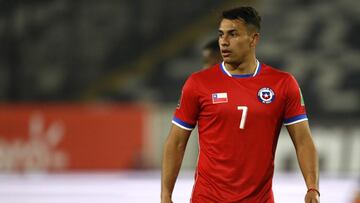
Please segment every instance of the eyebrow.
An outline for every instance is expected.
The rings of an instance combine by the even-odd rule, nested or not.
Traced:
[[[238,31],[236,29],[232,29],[224,30],[219,29],[218,32],[229,32]]]

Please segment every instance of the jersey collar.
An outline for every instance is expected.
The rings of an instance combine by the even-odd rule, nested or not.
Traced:
[[[220,65],[220,67],[223,73],[231,77],[238,78],[245,78],[254,77],[259,74],[261,69],[261,65],[259,61],[257,60],[256,59],[257,66],[255,72],[252,74],[231,74],[225,67],[224,63],[223,61]]]

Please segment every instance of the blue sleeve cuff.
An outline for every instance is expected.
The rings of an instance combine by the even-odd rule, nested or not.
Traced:
[[[187,123],[176,117],[173,117],[172,123],[183,129],[187,130],[191,130],[190,131],[194,129],[195,125],[192,125]]]
[[[298,115],[284,120],[284,125],[289,125],[301,122],[307,120],[308,120],[307,115],[305,114],[300,114],[302,115]]]

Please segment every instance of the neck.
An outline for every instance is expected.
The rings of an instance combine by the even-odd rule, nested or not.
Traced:
[[[229,73],[233,75],[242,74],[253,74],[255,71],[257,67],[257,62],[255,56],[254,56],[240,63],[228,63],[224,62],[225,67],[229,72]]]

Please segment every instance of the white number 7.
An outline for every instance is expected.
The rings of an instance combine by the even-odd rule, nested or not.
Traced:
[[[240,129],[244,129],[246,119],[247,115],[248,107],[246,106],[237,106],[238,111],[239,110],[242,110],[242,114],[240,122]]]

